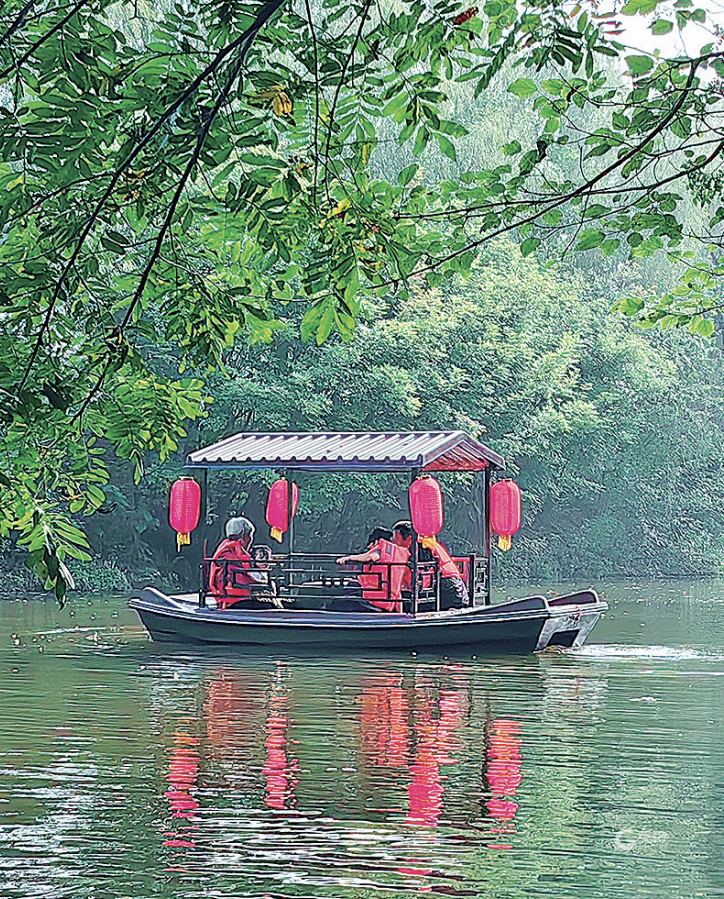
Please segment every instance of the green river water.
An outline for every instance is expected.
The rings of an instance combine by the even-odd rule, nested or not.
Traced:
[[[640,899],[724,897],[724,582],[605,585],[610,609],[582,651],[502,658],[384,656],[313,659],[153,646],[121,598],[74,600],[62,611],[49,600],[0,602],[0,898],[69,897],[80,899],[235,897],[269,899],[342,897],[471,896],[493,899]]]

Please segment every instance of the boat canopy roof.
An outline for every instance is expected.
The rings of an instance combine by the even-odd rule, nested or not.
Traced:
[[[277,433],[239,433],[187,455],[186,467],[197,468],[250,470],[259,469],[279,469],[317,471],[354,471],[381,472],[418,470],[427,471],[481,471],[489,467],[500,469],[505,467],[504,459],[462,431],[433,432]]]

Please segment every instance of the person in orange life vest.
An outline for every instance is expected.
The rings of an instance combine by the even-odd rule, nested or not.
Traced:
[[[231,518],[225,526],[226,537],[218,546],[213,556],[214,561],[240,563],[224,565],[211,563],[209,581],[210,592],[217,597],[218,604],[223,609],[242,601],[245,609],[254,608],[269,609],[268,596],[265,602],[258,593],[254,593],[249,587],[255,586],[269,585],[268,575],[258,570],[258,566],[251,553],[255,530],[254,525],[245,517]]]
[[[423,558],[423,554],[430,554],[429,558],[437,561],[440,573],[440,609],[445,610],[470,606],[469,595],[459,569],[446,548],[439,540],[429,549],[420,545],[420,557]]]
[[[440,585],[440,607],[444,610],[468,606],[470,602],[466,586],[461,576],[460,571],[443,544],[438,541],[430,550],[422,545],[419,536],[418,559],[423,562],[436,560],[440,571],[441,580]],[[393,527],[393,540],[410,551],[412,542],[413,531],[411,521],[399,521]],[[403,582],[403,591],[411,589],[411,576],[409,572]]]
[[[393,526],[392,539],[395,544],[405,549],[411,554],[414,533],[411,522],[403,520],[396,522]],[[411,594],[412,588],[412,571],[408,565],[403,573],[402,588],[403,594]]]
[[[359,562],[363,564],[363,571],[357,578],[364,606],[369,606],[371,610],[402,612],[401,589],[406,563],[409,557],[409,551],[390,541],[392,534],[388,529],[375,528],[368,538],[368,548],[366,552],[339,557],[337,563]],[[336,610],[342,610],[337,603]]]

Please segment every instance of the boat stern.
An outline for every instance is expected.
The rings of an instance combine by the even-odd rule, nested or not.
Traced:
[[[541,651],[550,647],[577,648],[583,645],[598,620],[608,608],[608,604],[593,590],[586,590],[548,600],[550,616],[542,628],[535,651]]]

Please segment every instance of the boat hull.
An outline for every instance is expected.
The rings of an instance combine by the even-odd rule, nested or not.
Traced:
[[[541,595],[498,605],[412,616],[402,614],[276,610],[263,611],[223,610],[205,608],[164,594],[149,586],[130,602],[155,642],[193,644],[220,644],[302,651],[404,650],[419,651],[459,647],[481,654],[526,654],[552,646],[579,646],[607,606],[591,591],[573,595],[578,601],[554,605]]]

